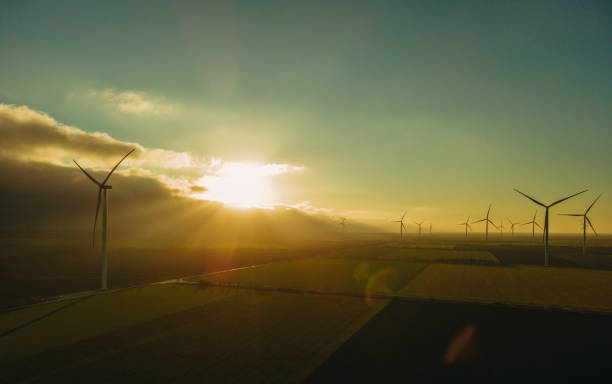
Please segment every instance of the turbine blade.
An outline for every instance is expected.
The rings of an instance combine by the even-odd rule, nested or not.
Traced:
[[[401,220],[403,220],[407,212],[406,210],[402,216]]]
[[[73,159],[73,161],[82,172],[91,180],[97,185],[100,186],[101,184],[86,171]]]
[[[585,215],[586,215],[599,199],[602,195],[600,194],[593,202],[588,208],[585,213]]]
[[[490,204],[487,211],[487,217],[488,217],[490,212],[491,206],[491,204]]]
[[[487,220],[485,217],[484,219],[476,220],[478,221],[471,222],[471,224],[476,224],[474,223],[482,222]]]
[[[597,235],[598,235],[596,231],[589,218],[585,216],[585,218],[587,222],[591,228],[593,232]]]
[[[493,225],[493,227],[497,229],[499,227],[492,221],[487,219],[488,222],[492,225]]]
[[[515,191],[520,194],[529,199],[535,203],[541,206],[546,207],[545,205],[531,197],[527,195],[515,188],[514,187],[514,191]]]
[[[98,218],[101,201],[102,188],[99,188],[98,195],[96,211],[95,215],[94,222],[92,237],[92,247],[95,248],[95,237],[97,222],[97,218]]]
[[[581,217],[585,215],[583,214],[569,214],[565,213],[563,214],[559,214],[557,215],[568,216],[579,216]]]
[[[135,148],[131,150],[112,168],[112,169],[108,174],[102,183],[103,186],[108,180],[112,174],[117,168],[120,164],[122,162],[133,152],[135,151]]]
[[[537,222],[534,223],[538,228],[543,229]]]
[[[551,207],[555,205],[568,199],[583,193],[589,190],[583,190],[583,191],[576,193],[572,195],[559,200],[549,205],[549,207]]]

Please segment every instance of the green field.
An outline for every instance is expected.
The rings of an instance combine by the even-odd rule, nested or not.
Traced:
[[[241,292],[223,288],[198,289],[184,285],[151,285],[143,287],[110,292],[46,304],[40,304],[0,315],[0,334],[3,334],[0,346],[0,363],[19,357],[33,354],[54,347],[92,337],[122,327],[133,325],[171,313],[203,305],[213,301],[222,299]]]
[[[445,249],[396,249],[383,255],[378,259],[385,260],[392,260],[416,262],[426,262],[431,263],[436,262],[459,263],[472,263],[495,264],[501,263],[494,255],[489,252],[483,251],[469,251]]]
[[[498,258],[492,254],[496,251],[443,248],[421,248],[369,244],[345,249],[330,249],[314,257],[286,258],[282,261],[210,273],[164,283],[119,290],[78,295],[62,300],[34,305],[0,314],[0,366],[5,381],[28,379],[59,382],[82,381],[86,376],[90,381],[105,382],[122,380],[145,381],[225,381],[298,382],[310,374],[380,313],[386,313],[391,298],[407,321],[417,321],[420,328],[436,323],[437,316],[452,318],[462,303],[503,303],[509,311],[513,305],[612,313],[612,271],[577,268],[509,264],[510,257]],[[381,330],[367,332],[363,342],[382,351],[375,341],[393,324],[390,316]],[[442,306],[447,301],[455,302],[453,310]],[[447,339],[439,339],[437,343],[444,347]],[[434,312],[421,312],[430,305]],[[490,309],[480,307],[485,317]]]
[[[363,295],[379,293],[392,293],[403,287],[427,265],[422,263],[410,263],[374,260],[367,261],[347,260],[332,258],[309,258],[278,263],[273,263],[201,276],[195,280],[216,284],[249,287],[285,288],[306,291]]]
[[[392,243],[390,244],[368,246],[352,249],[339,250],[327,253],[323,256],[333,258],[348,259],[371,260],[388,260],[403,261],[425,263],[439,262],[489,264],[499,264],[500,262],[494,255],[487,251],[469,250],[455,250],[454,246],[446,245],[438,245],[434,244],[430,246],[426,244],[421,245],[415,244],[407,244],[405,245]]]
[[[104,382],[134,378],[138,380],[193,380],[200,378],[215,381],[299,382],[356,332],[388,303],[384,300],[371,300],[367,303],[361,298],[226,289],[169,284],[98,295],[76,303],[3,337],[0,347],[0,367],[3,372],[3,380],[12,381],[31,379],[64,382],[79,381],[88,376],[88,381]],[[16,311],[0,316],[0,325],[5,329],[15,327],[15,322],[38,317],[45,311],[52,311],[58,308],[57,303]]]
[[[526,305],[549,308],[563,308],[577,310],[612,312],[612,271],[607,271],[571,268],[556,268],[533,266],[488,266],[432,264],[407,284],[398,294],[411,297],[430,298],[461,301]]]

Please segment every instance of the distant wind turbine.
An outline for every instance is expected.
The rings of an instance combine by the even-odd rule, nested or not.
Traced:
[[[561,214],[559,215],[568,216],[573,216],[582,217],[583,219],[583,255],[586,255],[586,240],[587,224],[590,226],[593,232],[597,237],[597,233],[595,229],[587,215],[588,213],[596,202],[598,201],[601,196],[601,193],[587,209],[584,214]]]
[[[422,231],[422,224],[426,221],[423,221],[419,222],[415,222],[416,226],[417,224],[419,228],[419,233],[418,231],[419,236],[421,235]]]
[[[543,228],[536,222],[537,210],[536,210],[533,217],[531,221],[521,224],[524,225],[532,224],[532,235],[535,240],[535,228],[536,226],[541,229]]]
[[[403,231],[406,230],[406,227],[403,221],[406,214],[406,211],[405,211],[400,220],[396,220],[391,222],[400,223],[400,240],[403,240]]]
[[[499,227],[501,236],[503,237],[503,229],[505,228],[503,224],[503,220],[501,220]]]
[[[485,240],[488,240],[488,231],[489,223],[494,226],[493,227],[497,228],[497,226],[490,220],[490,216],[491,204],[490,204],[487,211],[486,216],[485,218],[472,222],[472,224],[485,221],[486,223]]]
[[[508,217],[507,219],[510,224],[511,232],[512,236],[514,236],[514,230],[515,226],[521,224],[518,222],[512,222]]]
[[[468,229],[471,230],[471,227],[469,221],[470,217],[469,215],[464,223],[458,223],[457,225],[465,226],[465,235],[467,239],[468,233]]]
[[[564,198],[556,201],[548,205],[542,203],[527,195],[515,188],[514,191],[522,195],[538,205],[539,205],[545,208],[545,218],[544,229],[545,245],[545,249],[544,266],[551,266],[550,260],[549,247],[549,209],[550,208],[570,198],[574,197],[589,190],[584,190]]]
[[[345,229],[346,221],[347,219],[343,217],[342,216],[339,220],[341,221],[338,223],[342,228],[342,232],[345,233]]]
[[[432,222],[430,222],[429,231],[430,236],[432,233]]]
[[[101,183],[94,178],[86,171],[74,160],[73,161],[82,172],[94,183],[99,187],[96,211],[94,220],[92,244],[95,248],[95,236],[97,221],[99,213],[101,202],[103,203],[102,209],[103,213],[102,222],[102,260],[101,283],[101,289],[107,289],[108,286],[107,281],[107,219],[108,213],[107,194],[107,190],[112,189],[112,186],[106,184],[112,174],[124,159],[128,157],[136,149],[132,149],[114,166]]]

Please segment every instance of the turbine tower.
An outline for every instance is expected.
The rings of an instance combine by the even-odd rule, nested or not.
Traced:
[[[391,221],[395,223],[400,223],[400,240],[403,240],[403,231],[406,230],[406,227],[403,221],[406,213],[406,211],[405,211],[400,220]]]
[[[590,226],[593,232],[597,237],[597,233],[595,229],[587,215],[590,210],[593,206],[599,199],[601,197],[601,193],[587,209],[584,214],[561,214],[559,215],[568,216],[573,216],[582,217],[583,219],[583,255],[586,255],[586,240],[587,224]]]
[[[458,223],[457,225],[465,226],[465,236],[467,239],[468,233],[468,227],[470,231],[471,229],[471,227],[469,221],[470,217],[469,215],[464,223]]]
[[[548,205],[542,203],[527,195],[515,188],[514,191],[522,195],[538,205],[539,205],[545,208],[545,216],[544,231],[545,245],[544,266],[551,266],[550,260],[549,247],[549,208],[550,208],[570,198],[574,197],[589,190],[584,190],[564,198],[556,201]]]
[[[499,227],[501,236],[503,237],[503,229],[505,228],[503,224],[503,220],[501,220]]]
[[[339,220],[341,221],[338,223],[342,228],[342,233],[345,233],[345,225],[346,225],[345,223],[347,219],[343,217],[342,216]]]
[[[508,217],[507,219],[510,224],[511,232],[512,236],[514,236],[514,230],[515,226],[521,224],[518,222],[512,222]]]
[[[98,194],[96,211],[94,221],[92,241],[92,246],[95,246],[95,236],[97,221],[99,214],[100,206],[102,201],[102,244],[101,289],[104,290],[108,288],[107,279],[107,226],[108,208],[107,191],[113,187],[106,184],[112,174],[124,159],[128,157],[136,149],[132,149],[113,167],[104,180],[100,183],[86,171],[74,160],[73,161],[82,172],[94,183],[98,186]]]
[[[496,229],[497,227],[490,219],[490,214],[491,204],[490,204],[487,211],[486,216],[485,218],[472,222],[472,224],[485,221],[486,223],[485,240],[488,240],[488,231],[489,223],[495,227]]]
[[[528,222],[521,224],[524,225],[532,224],[532,235],[535,240],[535,228],[536,226],[541,229],[543,228],[536,222],[537,210],[536,210],[532,219],[533,220]]]
[[[426,221],[423,221],[419,222],[415,222],[416,226],[417,224],[419,228],[419,236],[421,236],[422,230],[422,224]]]
[[[429,231],[430,236],[432,233],[432,222],[430,222]]]

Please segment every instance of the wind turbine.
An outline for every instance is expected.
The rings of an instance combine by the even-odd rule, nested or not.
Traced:
[[[501,236],[503,237],[503,229],[505,228],[503,224],[503,220],[501,220],[499,227]]]
[[[95,236],[97,221],[99,213],[101,202],[103,203],[102,232],[102,260],[101,283],[101,289],[106,290],[108,285],[107,282],[107,219],[108,213],[107,194],[107,190],[112,189],[112,186],[106,184],[112,174],[124,159],[128,157],[136,149],[132,149],[114,166],[101,183],[94,178],[86,171],[74,160],[73,161],[82,172],[94,183],[98,186],[98,197],[93,229],[92,246],[95,246]]]
[[[416,226],[417,224],[419,228],[419,236],[421,236],[422,230],[421,232],[422,226],[422,224],[426,221],[423,221],[419,222],[415,222]]]
[[[586,255],[586,239],[587,223],[591,228],[592,230],[595,234],[597,237],[597,231],[596,233],[595,229],[587,215],[590,210],[593,206],[599,199],[601,197],[601,193],[587,209],[584,214],[561,214],[559,215],[568,216],[573,216],[582,217],[583,219],[583,255]]]
[[[403,240],[403,231],[406,230],[406,226],[405,226],[403,221],[406,213],[408,211],[405,211],[400,220],[396,220],[391,222],[400,223],[400,239]]]
[[[485,218],[472,222],[472,224],[485,221],[486,223],[486,229],[485,236],[485,240],[488,240],[488,229],[489,223],[495,227],[496,228],[498,227],[491,221],[489,217],[491,206],[491,204],[490,204],[487,211],[486,216]]]
[[[456,225],[460,225],[465,226],[465,235],[467,239],[468,233],[468,227],[471,231],[471,227],[469,222],[470,216],[468,216],[468,217],[464,223],[459,223]]]
[[[432,222],[430,222],[429,231],[430,236],[432,233]]]
[[[511,230],[512,236],[514,236],[514,230],[515,226],[521,224],[518,222],[512,222],[508,217],[507,219],[511,226],[511,228],[510,226]]]
[[[535,240],[535,228],[536,226],[541,229],[543,228],[536,222],[537,210],[536,210],[532,219],[533,220],[522,224],[523,225],[532,224],[532,235]]]
[[[345,225],[346,225],[345,223],[347,219],[343,217],[339,218],[340,222],[338,224],[342,227],[342,231],[344,234],[345,230]]]
[[[556,201],[548,205],[542,203],[527,195],[515,188],[514,191],[522,195],[537,204],[545,208],[545,221],[544,226],[545,248],[545,253],[544,262],[545,266],[550,266],[549,243],[549,215],[548,213],[550,208],[570,198],[574,197],[589,190],[584,190],[564,198]]]

